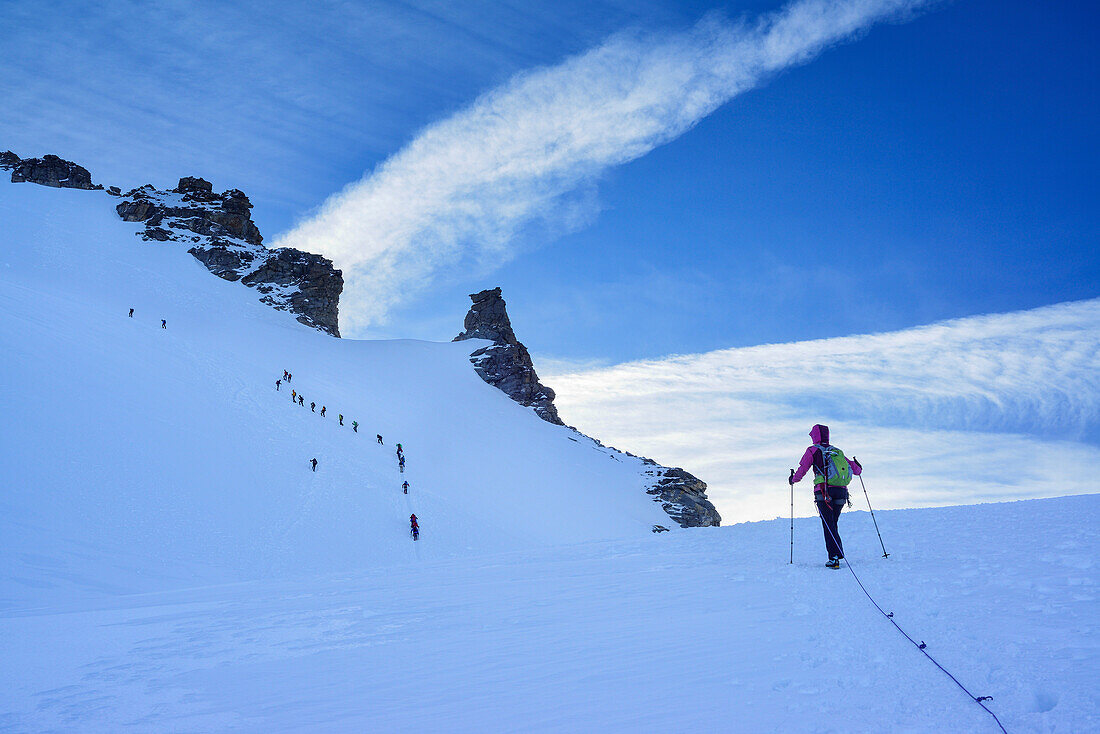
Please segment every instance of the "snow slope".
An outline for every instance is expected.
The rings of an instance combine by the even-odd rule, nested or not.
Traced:
[[[479,379],[467,358],[482,342],[352,341],[327,337],[259,303],[249,289],[214,277],[176,243],[143,242],[112,210],[117,200],[103,193],[0,183],[0,391],[5,404],[0,463],[0,558],[7,573],[0,589],[0,608],[73,598],[74,594],[142,592],[188,584],[222,583],[279,574],[375,568],[379,565],[585,540],[646,535],[654,523],[673,525],[644,492],[643,477],[613,453],[540,419]],[[421,519],[422,540],[414,547],[407,533],[412,511]],[[409,466],[399,475],[393,446],[403,442]],[[291,405],[291,387],[305,393],[306,407]],[[288,369],[294,382],[277,392],[274,383]],[[399,490],[403,478],[413,486],[407,497]]]
[[[820,526],[798,519],[794,565],[788,565],[788,521],[781,520],[497,555],[418,563],[300,580],[266,580],[0,613],[0,655],[7,683],[0,692],[0,725],[14,731],[348,731],[495,731],[997,732],[994,722],[873,610],[847,571],[823,569]],[[878,602],[976,695],[993,695],[990,705],[1011,732],[1087,732],[1100,730],[1097,570],[1100,494],[1023,502],[876,513],[891,557],[883,559],[867,512],[850,512],[840,520],[850,559]]]
[[[334,340],[254,301],[248,289],[213,277],[176,244],[139,241],[103,193],[0,184],[0,448],[0,730],[22,732],[399,731],[996,731],[993,721],[879,615],[846,571],[824,570],[820,528],[811,518],[796,521],[795,565],[788,565],[788,520],[652,535],[651,523],[669,524],[633,469],[606,451],[538,418],[477,378],[466,356],[476,345]],[[878,513],[891,558],[882,559],[868,514],[850,511],[840,521],[849,557],[875,598],[977,695],[993,695],[991,705],[1011,732],[1098,732],[1100,494],[1025,502]],[[285,368],[295,373],[292,386],[331,411],[322,419],[272,385]],[[392,445],[406,445],[411,495],[402,495]],[[410,542],[406,519],[413,510],[422,518],[422,541]],[[362,425],[358,434],[336,424],[337,411]]]

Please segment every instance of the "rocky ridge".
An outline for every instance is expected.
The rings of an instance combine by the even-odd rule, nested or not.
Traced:
[[[11,151],[0,152],[0,169],[12,170],[11,183],[30,182],[56,188],[72,188],[92,190],[102,189],[102,185],[94,185],[88,170],[72,162],[62,159],[55,155],[46,155],[41,158],[22,159]]]
[[[464,321],[464,331],[452,340],[485,339],[493,342],[490,346],[478,348],[470,354],[475,370],[484,381],[503,391],[516,402],[531,408],[540,418],[556,425],[564,426],[553,403],[555,392],[540,382],[527,348],[515,337],[499,287],[470,295],[472,305]],[[600,442],[569,427],[581,437],[610,452],[619,460],[624,456],[639,463],[639,469],[646,482],[646,491],[680,527],[718,526],[721,521],[720,515],[706,497],[706,483],[682,469],[662,466],[652,460],[605,446]],[[654,533],[668,529],[661,526],[654,526]]]
[[[338,337],[338,305],[343,286],[342,274],[326,257],[289,248],[270,250],[262,246],[262,236],[250,217],[251,203],[244,193],[236,189],[215,194],[211,183],[201,178],[183,177],[175,189],[161,192],[149,184],[125,193],[116,208],[120,217],[127,221],[145,223],[145,229],[139,233],[145,240],[176,241],[191,245],[188,251],[218,277],[254,288],[262,294],[260,300],[278,310],[286,310],[295,314],[299,322]]]
[[[274,308],[294,313],[300,322],[339,338],[338,306],[343,287],[342,273],[326,257],[289,248],[270,250],[262,246],[263,239],[250,214],[252,206],[246,194],[236,189],[214,194],[212,184],[201,178],[183,177],[175,189],[161,191],[149,184],[123,194],[117,186],[107,187],[106,193],[121,199],[115,209],[123,220],[146,225],[138,234],[147,241],[176,242],[189,245],[188,252],[219,277],[255,288],[262,294],[260,300]],[[486,339],[492,344],[476,349],[469,357],[481,378],[552,424],[564,426],[554,404],[555,392],[540,382],[527,348],[515,337],[499,287],[471,295],[473,304],[464,322],[465,331],[453,340]],[[706,484],[683,469],[664,467],[651,460],[609,447],[569,426],[581,440],[588,440],[615,459],[637,461],[648,492],[681,527],[718,526],[722,518],[705,496]],[[12,171],[12,183],[29,182],[52,187],[102,190],[104,186],[93,184],[88,169],[54,155],[24,159],[10,151],[0,152],[0,169]],[[658,524],[653,532],[668,530]]]
[[[161,191],[149,184],[123,194],[117,186],[107,187],[106,193],[121,199],[115,210],[124,221],[144,223],[145,227],[138,234],[147,241],[178,242],[189,246],[188,251],[214,274],[229,281],[238,281],[262,293],[260,301],[276,309],[292,312],[299,322],[339,338],[338,306],[343,287],[342,273],[326,257],[289,248],[271,250],[262,246],[263,239],[250,214],[252,204],[243,192],[233,189],[219,194],[214,192],[211,183],[201,178],[183,177],[175,189]],[[54,155],[24,159],[10,151],[0,152],[0,169],[12,170],[12,183],[30,182],[52,187],[103,190],[103,185],[93,185],[88,169]]]

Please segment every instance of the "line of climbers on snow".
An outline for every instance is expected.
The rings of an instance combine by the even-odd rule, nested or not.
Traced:
[[[405,470],[405,457],[402,444],[398,443],[396,447],[396,454],[399,470],[403,474]],[[418,517],[414,514],[410,514],[410,534],[415,541],[419,536]],[[284,382],[291,383],[293,375],[287,370],[283,370],[283,376],[275,381],[276,390],[281,392],[281,386]],[[291,394],[292,398],[291,402],[303,407],[305,404],[303,395],[292,389]],[[318,464],[318,458],[314,457],[310,459],[311,471],[316,472]],[[401,486],[403,494],[408,495],[409,484],[406,479]],[[354,433],[358,433],[359,422],[353,420],[351,424]],[[382,434],[376,434],[376,440],[379,445],[385,445]],[[340,426],[344,426],[344,414],[338,414],[338,421]],[[322,417],[326,416],[327,406],[322,405],[320,411]],[[316,402],[310,401],[311,412],[316,412]]]

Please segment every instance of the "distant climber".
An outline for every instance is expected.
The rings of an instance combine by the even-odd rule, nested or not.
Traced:
[[[166,319],[162,319],[162,329],[166,329]]]
[[[399,458],[403,457],[403,451],[399,443],[396,450],[396,454]]]
[[[283,380],[288,380],[288,372],[285,370],[284,369],[283,376]]]
[[[292,373],[288,373],[287,378],[287,382],[293,381],[292,380]]]
[[[132,318],[134,313],[134,311],[135,309],[131,307],[129,310],[129,317]]]
[[[409,484],[407,481],[404,481],[402,485],[403,492],[404,494],[408,494]]]
[[[359,425],[357,421],[353,421],[352,423],[353,431],[357,433],[358,425]]]
[[[338,414],[339,424],[341,426],[343,426],[343,416],[342,414]]]
[[[292,402],[297,402],[297,395],[296,390],[292,390]]]
[[[320,413],[321,416],[324,417],[326,413],[326,407],[324,406],[322,406]]]
[[[280,391],[281,380],[279,380],[277,379],[275,384],[276,384],[277,391]]]
[[[415,514],[410,514],[411,533],[414,541],[418,540],[419,532],[418,522],[417,518]]]
[[[396,444],[396,449],[398,453],[402,453],[403,452],[403,448],[401,443],[397,443],[399,444]]]
[[[311,459],[312,471],[316,472],[317,463],[318,463],[316,458],[312,458],[314,459]]]
[[[315,412],[316,403],[311,401],[311,412]]]
[[[793,485],[802,479],[812,467],[814,474],[814,498],[823,526],[824,539],[829,559],[825,566],[836,569],[840,567],[840,561],[845,557],[837,525],[840,514],[849,497],[847,487],[853,475],[860,475],[863,467],[854,459],[849,461],[840,449],[830,444],[829,427],[817,423],[811,430],[809,434],[814,443],[805,450],[798,468],[789,478],[789,483]]]
[[[298,397],[298,401],[299,405],[304,407],[304,398],[299,393]]]
[[[377,434],[376,436],[377,440],[377,443],[381,445],[383,444],[383,438],[381,434]]]
[[[401,455],[398,460],[400,471],[403,473],[405,466],[405,459],[403,455]]]

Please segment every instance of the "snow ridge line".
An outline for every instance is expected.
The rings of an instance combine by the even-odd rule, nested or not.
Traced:
[[[887,613],[870,594],[859,578],[850,562],[845,556],[841,556],[862,591],[881,614],[894,625],[896,629],[974,701],[993,718],[1003,734],[1009,734],[996,715],[985,705],[984,701],[992,700],[992,696],[986,696],[976,697],[951,673],[926,651],[926,643],[922,641],[918,643],[900,627],[894,618],[893,612]],[[832,538],[837,547],[841,547],[840,543],[821,514],[820,507],[817,512],[826,530]]]

